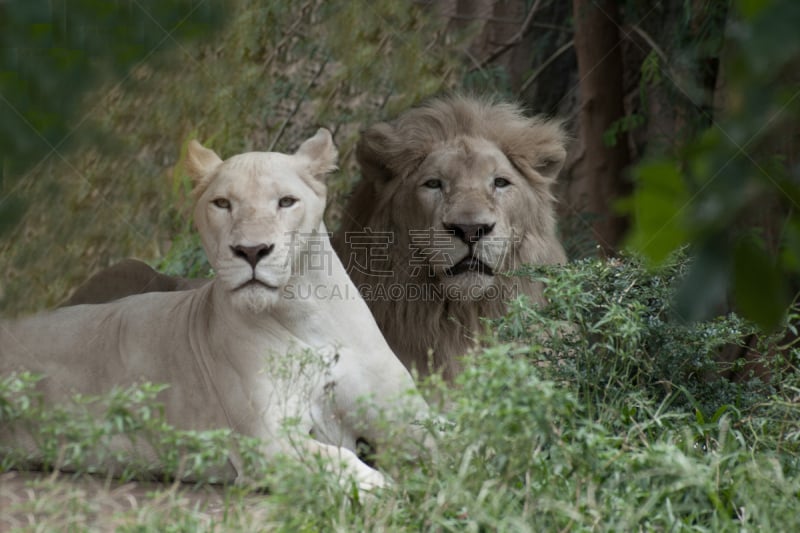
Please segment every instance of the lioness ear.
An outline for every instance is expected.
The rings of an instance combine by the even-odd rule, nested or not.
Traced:
[[[314,177],[321,180],[329,173],[337,168],[337,164],[338,152],[334,144],[330,131],[324,128],[320,128],[314,136],[304,141],[294,154],[309,159],[309,168]]]
[[[199,185],[204,177],[208,175],[215,168],[222,163],[221,158],[213,151],[203,146],[196,140],[191,140],[188,146],[187,156],[185,166],[186,170],[195,186]]]

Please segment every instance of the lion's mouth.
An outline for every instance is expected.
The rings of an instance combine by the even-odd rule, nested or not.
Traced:
[[[493,276],[494,274],[492,268],[476,258],[470,256],[465,258],[453,266],[445,270],[446,275],[451,277],[469,272],[474,272],[486,275]]]
[[[271,290],[277,290],[279,287],[268,284],[262,281],[255,278],[252,278],[234,289],[234,291],[238,291],[247,288],[252,287],[256,287],[265,288]]]

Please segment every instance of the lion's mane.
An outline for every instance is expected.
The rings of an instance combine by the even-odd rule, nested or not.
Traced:
[[[527,117],[517,105],[461,96],[435,99],[405,112],[393,121],[375,124],[363,133],[356,152],[363,179],[357,184],[351,196],[342,225],[336,236],[335,245],[353,280],[362,292],[391,347],[408,367],[416,367],[423,375],[432,369],[441,369],[446,378],[453,378],[459,371],[459,356],[475,345],[475,340],[481,329],[480,317],[499,317],[506,311],[506,301],[495,299],[402,298],[398,300],[380,289],[389,285],[429,287],[431,282],[423,273],[409,271],[408,224],[420,206],[399,204],[410,196],[399,194],[403,189],[415,186],[410,178],[429,155],[443,144],[465,138],[485,139],[497,147],[524,178],[524,182],[534,193],[525,213],[513,213],[523,229],[522,239],[512,247],[514,265],[564,263],[565,255],[557,237],[552,185],[564,161],[566,136],[560,122],[539,117]],[[392,233],[392,240],[385,258],[368,257],[351,236],[365,231]],[[520,278],[506,278],[501,283],[515,287],[535,301],[542,301],[541,285]]]

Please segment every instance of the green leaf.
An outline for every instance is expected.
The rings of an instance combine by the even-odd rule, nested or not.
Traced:
[[[800,219],[796,214],[784,225],[783,239],[781,245],[781,259],[782,265],[787,271],[795,273],[800,272]]]
[[[7,198],[0,200],[0,236],[15,227],[24,214],[26,205],[23,202],[17,195],[12,195]]]
[[[789,303],[788,293],[782,275],[777,267],[776,262],[754,238],[746,238],[739,241],[734,251],[734,290],[737,307],[746,318],[752,320],[765,330],[771,331],[780,324]]]
[[[695,409],[695,418],[697,422],[701,425],[705,424],[705,419],[703,414],[701,410],[699,409]]]
[[[723,415],[731,408],[731,406],[727,404],[720,406],[714,413],[712,417],[712,421],[714,422],[718,422],[722,416]]]
[[[684,180],[675,162],[666,160],[654,160],[640,164],[634,171],[636,190],[631,198],[621,201],[618,205],[620,210],[631,215],[633,219],[632,227],[627,239],[627,244],[644,255],[655,264],[661,264],[674,251],[685,243],[689,236],[684,223],[684,210],[689,204],[689,197]]]
[[[738,11],[747,19],[752,19],[756,16],[772,3],[771,0],[740,0],[737,2],[738,6]]]

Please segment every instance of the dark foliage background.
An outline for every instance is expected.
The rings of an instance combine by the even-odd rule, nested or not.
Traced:
[[[279,490],[251,505],[248,492],[225,492],[231,511],[220,520],[221,529],[334,530],[797,530],[798,480],[797,278],[800,267],[800,3],[793,0],[423,0],[284,1],[276,0],[65,1],[0,0],[0,309],[5,317],[53,307],[90,273],[133,255],[171,273],[198,276],[209,273],[189,218],[188,182],[181,167],[187,141],[197,138],[226,157],[247,150],[291,150],[320,125],[332,129],[341,154],[340,168],[329,188],[328,224],[334,229],[343,217],[343,198],[359,178],[352,153],[361,128],[441,92],[468,91],[522,101],[531,111],[563,117],[574,138],[558,190],[561,237],[573,261],[561,269],[524,271],[545,283],[550,306],[539,310],[523,299],[511,303],[508,316],[486,325],[485,350],[472,355],[457,387],[424,384],[449,421],[437,463],[410,470],[384,458],[396,484],[364,507],[318,467],[310,490],[308,472],[274,464],[266,474]],[[152,386],[112,393],[106,417],[94,421],[38,406],[31,376],[4,376],[0,382],[0,419],[43,424],[48,462],[71,460],[80,472],[85,451],[129,428],[161,440],[173,468],[203,468],[224,456],[230,435],[171,432],[159,417]],[[177,522],[186,530],[215,529],[206,515],[172,502],[140,511],[155,532]],[[56,487],[36,508],[83,528],[98,509],[74,511]],[[11,454],[1,469],[25,463]]]
[[[687,318],[709,317],[732,306],[767,329],[777,326],[794,292],[800,261],[798,207],[798,149],[800,6],[791,0],[598,1],[490,0],[408,2],[207,2],[191,0],[93,2],[37,1],[0,2],[0,246],[6,282],[0,285],[0,307],[11,313],[57,304],[80,279],[120,258],[133,255],[156,261],[189,226],[182,221],[182,177],[173,171],[188,137],[200,137],[222,151],[287,148],[318,124],[336,129],[345,171],[332,190],[331,226],[336,225],[341,197],[356,179],[351,153],[357,129],[444,90],[464,90],[521,100],[533,111],[566,117],[576,139],[560,187],[562,235],[572,257],[614,253],[627,244],[657,264],[686,243],[695,261],[679,300]],[[25,298],[16,280],[25,273]],[[190,248],[191,236],[176,240]]]
[[[86,94],[102,82],[123,85],[132,68],[159,56],[159,52],[187,40],[212,35],[211,31],[222,23],[226,14],[222,4],[188,0],[173,0],[166,2],[93,1],[89,0],[67,1],[19,0],[0,3],[0,148],[0,191],[4,192],[0,206],[0,235],[12,229],[24,213],[26,204],[21,195],[15,193],[26,172],[52,158],[66,165],[61,154],[69,149],[71,136],[87,118],[86,113],[96,102],[88,101]]]

